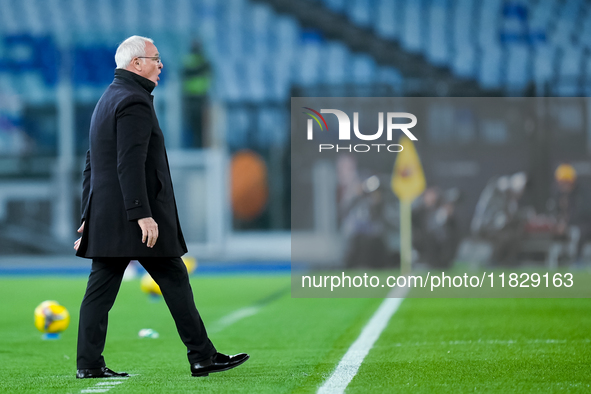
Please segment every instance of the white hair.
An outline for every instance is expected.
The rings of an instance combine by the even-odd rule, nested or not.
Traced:
[[[140,36],[135,35],[128,38],[121,43],[117,49],[115,56],[116,65],[118,69],[125,69],[129,64],[135,56],[136,57],[145,56],[146,52],[145,51],[146,42],[154,43],[152,39]]]

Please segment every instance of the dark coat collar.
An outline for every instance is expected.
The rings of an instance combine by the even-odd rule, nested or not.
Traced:
[[[155,83],[150,80],[130,71],[123,69],[115,69],[115,80],[120,79],[132,82],[140,86],[149,93],[151,94],[155,87]]]

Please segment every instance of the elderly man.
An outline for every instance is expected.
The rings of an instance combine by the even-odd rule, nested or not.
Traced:
[[[153,106],[152,90],[157,86],[163,65],[156,47],[151,39],[132,35],[118,47],[115,57],[117,67],[114,80],[97,103],[91,120],[90,133],[90,148],[87,153],[83,182],[81,238],[77,240],[74,247],[79,257],[92,258],[92,267],[80,312],[77,355],[77,378],[97,378],[129,375],[115,372],[106,367],[102,354],[106,338],[108,315],[117,295],[125,268],[132,259],[138,260],[159,285],[183,343],[187,346],[192,376],[206,376],[210,373],[228,370],[242,364],[250,357],[246,354],[230,356],[218,353],[208,337],[205,327],[195,306],[187,271],[180,257],[187,251],[179,222],[163,137]]]

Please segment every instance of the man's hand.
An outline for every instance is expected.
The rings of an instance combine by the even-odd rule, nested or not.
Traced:
[[[155,244],[159,236],[157,223],[150,217],[147,218],[139,219],[138,224],[142,230],[142,243],[146,243],[149,248],[152,248]]]
[[[77,252],[78,251],[81,241],[82,236],[75,241],[74,248]],[[85,222],[83,222],[77,231],[77,232],[81,234],[83,233],[84,229]]]

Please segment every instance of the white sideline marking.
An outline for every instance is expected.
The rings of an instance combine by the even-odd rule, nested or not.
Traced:
[[[216,333],[221,331],[231,325],[243,319],[257,314],[260,310],[271,302],[277,299],[285,292],[283,289],[268,296],[251,306],[248,306],[234,311],[223,317],[211,326],[213,327],[207,330],[211,333]]]
[[[217,322],[216,322],[211,330],[209,330],[212,334],[220,331],[233,324],[247,317],[253,316],[259,312],[261,308],[256,306],[251,306],[249,307],[241,308],[223,317]]]
[[[90,387],[86,389],[82,389],[80,392],[84,394],[89,393],[103,393],[107,392],[111,389],[122,383],[130,378],[127,377],[113,377],[111,378],[104,378],[104,380],[96,383],[93,387]],[[135,376],[138,374],[130,375],[131,376]]]
[[[391,344],[391,346],[399,347],[416,346],[437,346],[474,345],[503,345],[524,344],[528,345],[535,344],[556,344],[579,343],[583,343],[587,344],[591,343],[591,339],[574,339],[570,340],[564,339],[529,339],[531,340],[515,339],[504,340],[498,339],[491,339],[487,340],[483,339],[478,339],[474,340],[454,340],[435,342],[418,342],[396,343]]]
[[[207,330],[211,333],[218,332],[243,319],[255,315],[260,311],[261,307],[257,306],[251,306],[239,309],[223,317],[213,325],[213,329]],[[81,393],[104,393],[115,387],[115,385],[122,383],[129,378],[118,377],[120,378],[109,378],[110,381],[99,382],[93,387],[81,390]],[[113,380],[115,379],[121,379],[119,380]]]
[[[350,347],[337,366],[335,370],[326,382],[318,389],[317,394],[323,394],[344,393],[344,391],[356,374],[364,359],[387,325],[389,321],[402,302],[409,289],[408,287],[399,287],[394,289],[388,296],[393,298],[385,298],[370,320],[365,326],[356,341]]]

